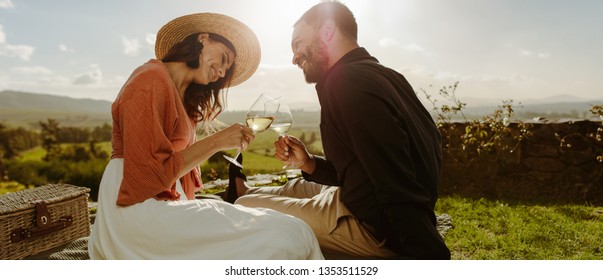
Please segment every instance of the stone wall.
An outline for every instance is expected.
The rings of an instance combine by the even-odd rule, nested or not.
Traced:
[[[463,196],[513,200],[525,202],[546,203],[570,203],[603,205],[603,142],[603,126],[601,122],[585,121],[572,121],[560,123],[533,123],[530,136],[514,150],[503,155],[497,154],[468,164],[455,161],[450,154],[445,153],[442,181],[440,187],[440,194],[445,195],[459,194]],[[510,129],[517,129],[517,124],[512,124]]]

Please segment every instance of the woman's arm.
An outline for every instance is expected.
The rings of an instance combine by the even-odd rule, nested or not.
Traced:
[[[180,177],[187,173],[217,152],[219,151],[239,148],[244,150],[253,139],[255,136],[250,128],[241,124],[233,124],[227,128],[215,133],[200,140],[180,152],[184,159],[184,165],[180,173]]]

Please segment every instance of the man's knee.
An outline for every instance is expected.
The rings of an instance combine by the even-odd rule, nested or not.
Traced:
[[[251,207],[265,207],[263,206],[265,203],[265,199],[261,199],[261,195],[255,194],[248,194],[238,198],[235,202],[235,204],[244,205],[242,206]]]

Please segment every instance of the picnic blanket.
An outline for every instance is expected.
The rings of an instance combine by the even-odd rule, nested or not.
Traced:
[[[62,246],[58,247],[52,249],[27,258],[25,259],[38,260],[89,260],[88,251],[88,237],[82,237]],[[445,237],[448,232],[453,227],[451,217],[447,214],[437,215],[437,228],[441,235]],[[334,257],[334,256],[330,258],[346,258],[343,256]],[[324,257],[329,259],[329,255]]]

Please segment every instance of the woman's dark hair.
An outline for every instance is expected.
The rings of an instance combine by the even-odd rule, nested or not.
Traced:
[[[224,77],[206,85],[191,83],[186,90],[183,103],[189,117],[199,122],[204,121],[211,121],[222,112],[224,95],[220,100],[220,91],[225,88],[228,88],[235,68],[235,62],[226,72]],[[199,32],[188,36],[183,40],[172,47],[161,61],[164,62],[185,62],[188,67],[195,69],[199,67],[199,57],[203,48],[203,44],[198,40]],[[209,33],[209,39],[222,43],[236,54],[235,46],[227,39],[219,35],[213,33]]]

